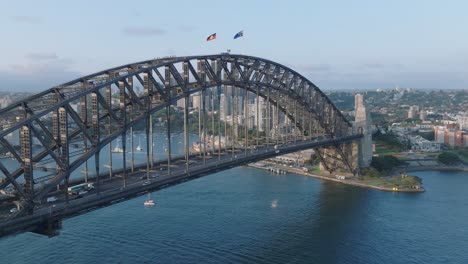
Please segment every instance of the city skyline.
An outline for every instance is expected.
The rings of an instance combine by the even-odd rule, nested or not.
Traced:
[[[90,1],[70,2],[50,1],[36,2],[31,1],[24,3],[1,2],[0,6],[7,15],[1,17],[0,21],[4,26],[0,29],[0,33],[9,40],[1,43],[0,78],[3,82],[0,91],[27,91],[36,92],[91,73],[124,64],[159,57],[176,55],[180,56],[219,53],[230,49],[233,54],[244,54],[266,58],[280,62],[300,73],[324,90],[339,89],[366,89],[389,88],[397,85],[421,89],[467,89],[468,40],[464,26],[468,21],[464,13],[468,4],[462,1],[452,1],[443,5],[436,1],[394,1],[390,3],[381,1],[361,1],[350,3],[343,1],[302,1],[286,2],[282,1],[258,2],[239,1],[234,5],[222,2],[208,1],[197,3],[182,0],[175,3],[143,1],[130,5],[120,1],[94,3]],[[233,35],[244,29],[244,36],[233,41]],[[206,37],[217,32],[217,39],[207,43]]]

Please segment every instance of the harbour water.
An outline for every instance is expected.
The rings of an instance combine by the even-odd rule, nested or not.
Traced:
[[[345,185],[291,174],[271,174],[265,171],[247,167],[241,167],[222,172],[154,193],[152,197],[158,204],[148,209],[143,206],[146,196],[139,197],[82,215],[64,221],[61,233],[58,237],[50,238],[28,233],[6,238],[0,240],[0,263],[468,263],[468,229],[466,225],[468,218],[468,174],[463,172],[418,172],[414,174],[422,177],[426,192],[417,194],[391,193]]]

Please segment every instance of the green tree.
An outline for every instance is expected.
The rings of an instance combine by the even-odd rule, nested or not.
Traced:
[[[386,155],[386,156],[373,157],[370,165],[374,168],[381,173],[386,173],[390,172],[393,168],[403,163],[395,157],[390,155]]]
[[[434,132],[419,132],[415,134],[422,136],[421,137],[426,139],[430,141],[433,141],[434,139]]]
[[[380,133],[375,135],[375,140],[384,143],[384,144],[400,148],[403,148],[404,146],[405,145],[401,143],[397,135],[392,132],[388,132],[384,134]]]
[[[460,161],[458,155],[452,152],[444,152],[438,155],[438,161],[444,164],[449,165],[454,165],[459,163]]]
[[[363,168],[362,171],[361,170],[363,176],[367,177],[376,178],[381,176],[378,170],[372,167],[367,167],[369,168]]]

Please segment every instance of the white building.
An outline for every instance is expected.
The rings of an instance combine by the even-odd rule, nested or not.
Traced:
[[[468,131],[468,111],[459,115],[457,118],[458,123],[460,127],[460,130],[463,130]]]
[[[412,151],[413,150],[425,152],[439,152],[441,149],[442,144],[443,143],[430,141],[418,135],[417,136],[413,136],[409,137]]]

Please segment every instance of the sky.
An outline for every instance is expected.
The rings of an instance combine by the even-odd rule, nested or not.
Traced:
[[[0,91],[15,91],[38,92],[84,75],[124,64],[171,55],[180,56],[214,54],[230,49],[232,54],[245,54],[269,59],[290,67],[303,75],[323,90],[346,89],[354,90],[401,87],[423,89],[468,89],[468,1],[398,0],[323,0],[264,0],[213,1],[209,0],[145,0],[123,1],[113,0],[47,1],[22,1],[0,0],[0,59]],[[244,37],[233,40],[233,35],[244,29]],[[213,33],[217,33],[217,40],[207,42],[206,38]]]

